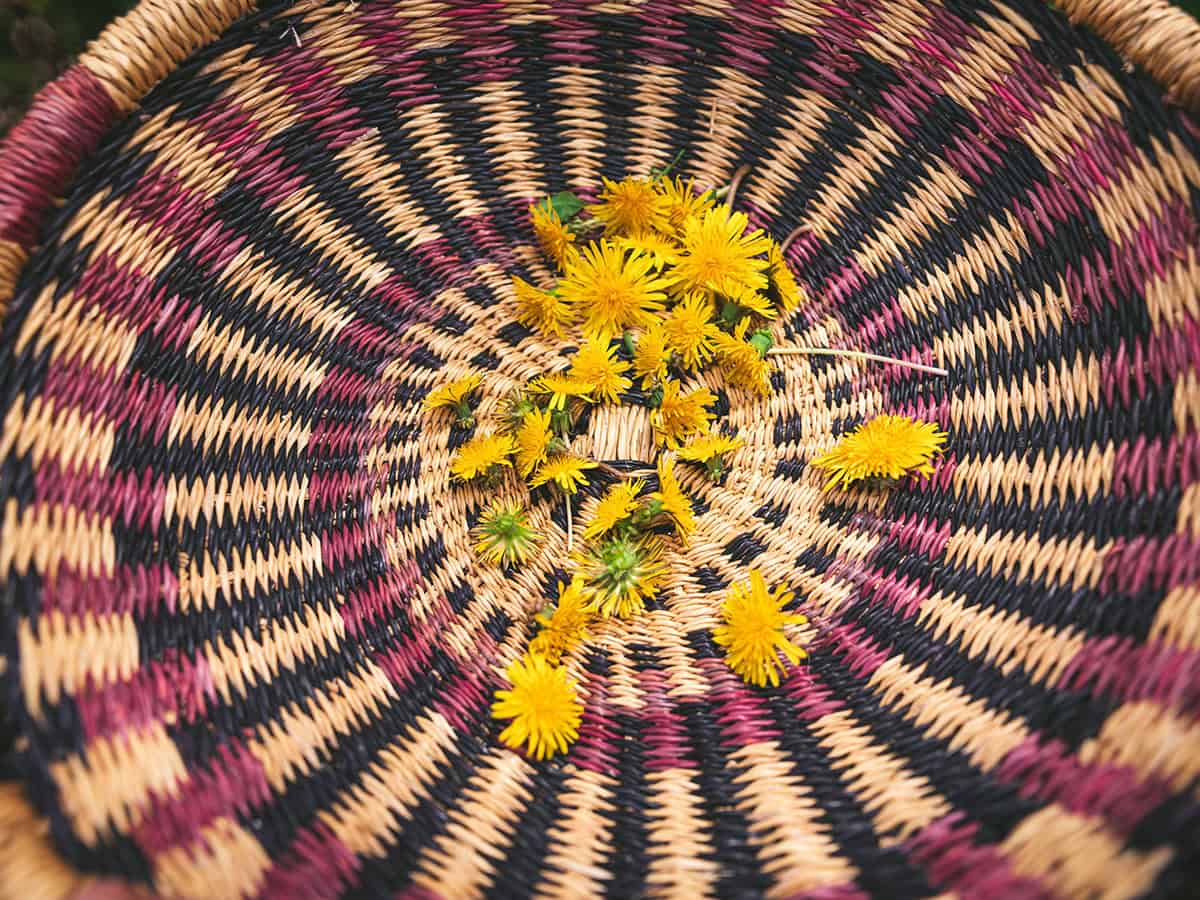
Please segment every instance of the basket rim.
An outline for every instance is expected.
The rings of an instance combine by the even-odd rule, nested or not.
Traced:
[[[192,53],[219,37],[229,26],[258,7],[258,0],[142,0],[127,14],[110,23],[73,65],[38,92],[27,112],[0,143],[0,325],[4,318],[19,276],[34,247],[44,221],[86,157],[96,149],[109,129],[137,109],[139,101]],[[1055,0],[1072,23],[1090,28],[1125,58],[1140,67],[1163,88],[1166,99],[1200,120],[1200,22],[1167,0]],[[54,849],[47,824],[30,806],[19,783],[0,780],[0,846],[6,850],[0,863],[0,897],[21,896],[31,885],[24,879],[35,871],[43,882],[42,896],[64,896],[90,879],[73,870]],[[325,0],[306,0],[299,9],[318,6]]]

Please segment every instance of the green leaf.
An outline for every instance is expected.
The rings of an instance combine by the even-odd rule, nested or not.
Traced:
[[[583,209],[585,204],[577,195],[569,191],[563,191],[549,196],[542,201],[543,205],[548,204],[557,214],[561,221],[566,222],[575,216]]]
[[[765,357],[773,345],[773,339],[769,331],[761,329],[754,332],[748,342],[755,347],[761,357]]]

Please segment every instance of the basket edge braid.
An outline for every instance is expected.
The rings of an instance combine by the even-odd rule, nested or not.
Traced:
[[[191,53],[217,37],[225,28],[257,6],[256,0],[141,0],[133,10],[109,25],[72,66],[39,92],[23,118],[0,143],[0,320],[4,317],[18,277],[49,207],[69,182],[82,159],[94,150],[108,128],[133,110],[140,99]]]
[[[140,100],[186,57],[220,35],[231,23],[257,8],[257,0],[141,0],[133,10],[110,24],[73,65],[39,92],[24,117],[0,143],[0,321],[4,317],[20,273],[37,239],[43,220],[83,159],[96,149],[108,128],[134,110]],[[1131,62],[1141,67],[1165,89],[1168,100],[1200,117],[1200,23],[1167,0],[1055,0],[1073,23],[1089,27]],[[49,823],[32,808],[18,783],[0,780],[0,900],[61,900],[92,879],[69,866],[52,847]]]

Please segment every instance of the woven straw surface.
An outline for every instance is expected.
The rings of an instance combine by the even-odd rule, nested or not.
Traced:
[[[6,146],[0,227],[0,578],[5,701],[16,738],[0,807],[4,882],[22,896],[60,896],[82,872],[127,876],[169,896],[808,896],[1120,897],[1181,894],[1200,874],[1200,240],[1200,131],[1163,96],[1194,97],[1195,77],[1161,49],[1188,45],[1189,23],[1142,58],[1158,84],[1092,33],[1040,2],[610,2],[190,4],[147,2],[52,88]],[[746,441],[723,488],[688,480],[702,515],[691,548],[670,554],[671,584],[644,617],[606,625],[566,661],[587,699],[580,739],[567,755],[537,764],[501,746],[488,708],[503,664],[520,652],[563,570],[563,504],[535,493],[534,519],[549,532],[549,552],[512,576],[478,563],[466,540],[484,493],[446,484],[457,433],[418,410],[430,387],[473,366],[490,370],[489,408],[562,349],[515,324],[507,272],[547,280],[524,210],[537,195],[663,164],[682,147],[684,173],[715,186],[748,164],[736,204],[779,238],[802,225],[788,256],[812,299],[782,329],[796,343],[853,347],[947,366],[950,378],[829,359],[784,360],[767,401],[723,390],[730,421]],[[753,565],[796,588],[810,657],[773,690],[747,687],[726,666],[710,634],[726,586]],[[828,494],[805,463],[860,420],[883,412],[923,415],[950,431],[949,449],[929,482]],[[592,418],[590,448],[605,459],[645,457],[645,417],[625,409]],[[1108,38],[1125,47],[1146,36],[1112,14]],[[575,512],[586,517],[602,478]]]

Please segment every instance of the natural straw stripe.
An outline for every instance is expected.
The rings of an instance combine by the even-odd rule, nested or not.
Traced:
[[[1073,21],[1084,23],[1168,88],[1170,96],[1194,113],[1200,113],[1200,24],[1189,14],[1167,0],[1058,0],[1058,5],[1065,10]]]
[[[256,7],[256,0],[141,0],[134,9],[111,25],[94,41],[80,58],[80,63],[91,71],[102,81],[120,110],[129,113],[147,92],[196,49],[212,41],[234,21]]]

